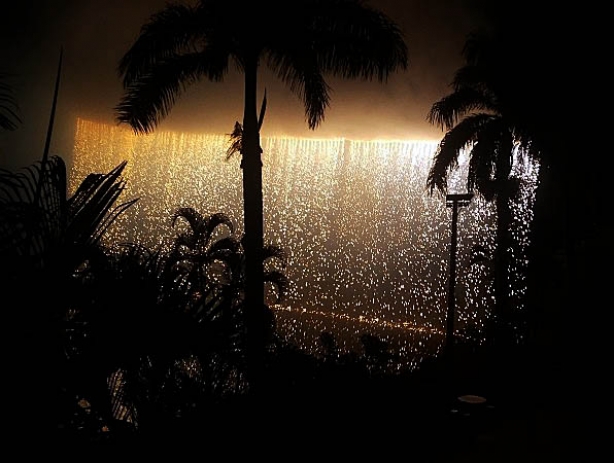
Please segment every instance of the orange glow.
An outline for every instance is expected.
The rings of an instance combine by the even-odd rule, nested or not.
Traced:
[[[409,365],[418,355],[432,355],[440,349],[447,305],[446,290],[450,220],[444,198],[427,194],[426,176],[438,143],[434,141],[383,140],[359,141],[339,138],[262,137],[265,240],[289,251],[288,276],[292,283],[288,301],[275,307],[280,331],[307,349],[317,349],[319,332],[332,331],[348,350],[357,348],[356,332],[369,332],[384,336],[391,345],[404,345]],[[164,245],[175,236],[170,226],[170,214],[179,207],[194,207],[204,214],[223,212],[232,217],[240,233],[242,229],[242,184],[239,154],[226,161],[227,136],[163,131],[136,137],[129,129],[78,119],[69,188],[73,189],[90,172],[106,172],[124,160],[128,161],[124,176],[128,184],[122,200],[138,197],[139,201],[120,218],[109,233],[112,241],[137,241],[147,245]],[[469,265],[471,247],[476,243],[493,250],[495,206],[476,198],[464,210],[459,224],[457,292],[457,335],[479,340],[485,323],[494,305],[491,268],[487,265]],[[514,210],[519,224],[515,231],[520,249],[512,274],[518,276],[511,289],[518,296],[525,291],[523,273],[527,258],[521,253],[526,247],[535,171],[526,165],[527,190]],[[460,173],[451,177],[451,191],[464,191],[462,172],[467,160],[462,160]],[[413,350],[407,352],[407,342],[411,337]]]

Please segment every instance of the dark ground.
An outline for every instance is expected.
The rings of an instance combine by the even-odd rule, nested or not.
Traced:
[[[144,461],[172,457],[173,462],[186,459],[237,461],[256,458],[271,461],[348,461],[473,462],[552,462],[577,461],[569,456],[574,447],[574,403],[563,400],[548,369],[535,367],[535,354],[522,354],[494,363],[488,353],[464,352],[459,348],[451,382],[437,366],[426,366],[420,376],[377,377],[367,380],[350,372],[325,374],[316,380],[306,380],[290,385],[271,380],[258,400],[228,404],[209,411],[198,426],[173,425],[142,437],[84,446],[58,441],[50,445],[44,453],[50,457],[55,450],[65,459],[80,461],[104,459]],[[487,400],[480,404],[465,404],[457,398],[464,395],[477,395]],[[27,450],[39,455],[42,449],[35,446]]]

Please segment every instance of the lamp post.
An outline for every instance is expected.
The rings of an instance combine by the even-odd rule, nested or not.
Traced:
[[[451,361],[454,339],[455,309],[456,264],[457,234],[458,206],[468,206],[473,196],[472,192],[466,194],[450,194],[446,195],[446,206],[452,208],[452,225],[450,255],[450,274],[448,284],[448,306],[446,322],[446,328],[444,350],[444,357],[449,361]]]

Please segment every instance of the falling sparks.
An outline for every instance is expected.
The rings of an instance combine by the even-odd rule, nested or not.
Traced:
[[[406,365],[414,365],[417,357],[436,355],[443,344],[446,309],[451,214],[442,196],[428,194],[426,179],[438,142],[410,141],[352,141],[344,139],[311,139],[262,137],[265,242],[281,246],[289,255],[286,273],[291,282],[290,292],[283,304],[274,306],[280,334],[310,352],[321,352],[320,333],[331,332],[341,350],[360,352],[360,336],[366,332],[377,336],[405,358]],[[120,217],[107,236],[112,242],[132,241],[150,245],[163,244],[175,235],[170,226],[170,214],[179,207],[193,207],[204,214],[223,212],[232,217],[240,234],[242,230],[242,185],[239,154],[226,161],[228,136],[163,132],[138,137],[125,129],[78,119],[70,181],[72,190],[88,173],[108,171],[124,160],[128,161],[124,176],[127,181],[123,199],[139,198],[138,202]],[[459,214],[456,292],[456,336],[479,340],[494,307],[492,263],[470,264],[471,250],[477,243],[494,254],[495,207],[476,196]],[[528,234],[537,169],[525,162],[514,173],[525,182],[519,199],[512,205],[515,217],[514,238],[517,245],[511,267],[511,290],[518,311],[523,309]],[[461,162],[459,171],[450,178],[450,193],[464,192],[463,170],[467,162]]]

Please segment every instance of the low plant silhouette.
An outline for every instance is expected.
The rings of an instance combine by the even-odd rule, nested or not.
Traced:
[[[2,294],[6,320],[11,329],[9,338],[13,347],[7,368],[13,378],[14,399],[18,406],[15,428],[27,432],[49,433],[73,418],[65,413],[75,407],[62,408],[67,404],[76,405],[76,390],[70,372],[71,338],[79,327],[73,323],[79,300],[84,297],[81,269],[102,257],[100,241],[105,232],[115,219],[137,200],[133,200],[115,205],[125,187],[121,176],[125,162],[105,174],[89,174],[72,195],[67,195],[67,178],[66,165],[60,156],[51,156],[44,165],[37,163],[15,172],[0,170],[0,280],[3,286]]]
[[[468,37],[463,53],[467,63],[456,72],[453,82],[453,91],[433,104],[427,119],[447,132],[438,145],[427,180],[427,186],[431,193],[436,191],[445,194],[448,190],[448,174],[458,168],[460,155],[466,150],[469,158],[466,185],[468,191],[476,193],[483,199],[496,205],[496,247],[494,255],[494,281],[495,307],[494,315],[502,332],[511,323],[516,308],[510,295],[510,271],[513,253],[517,246],[512,237],[514,222],[512,207],[521,190],[521,179],[512,173],[514,168],[522,170],[522,157],[535,159],[537,153],[533,146],[531,137],[510,107],[509,101],[511,90],[507,76],[493,72],[484,56],[488,54],[492,45],[483,35],[473,34]]]

